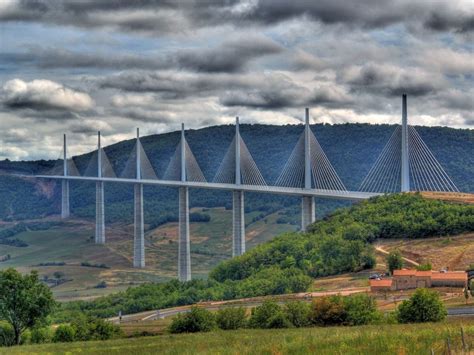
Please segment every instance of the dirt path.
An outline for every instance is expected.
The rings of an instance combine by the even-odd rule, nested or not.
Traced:
[[[403,260],[413,265],[414,266],[418,266],[421,265],[417,262],[413,260],[403,257],[402,258]],[[388,256],[389,252],[385,250],[380,247],[375,247],[376,250],[381,253]]]

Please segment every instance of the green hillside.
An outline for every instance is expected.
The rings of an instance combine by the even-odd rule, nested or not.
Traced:
[[[334,125],[318,125],[311,126],[325,152],[348,189],[357,189],[389,138],[395,127],[391,125],[350,124]],[[37,182],[31,179],[21,179],[7,174],[18,173],[32,174],[48,171],[58,162],[52,161],[18,162],[0,161],[0,219],[11,219],[34,218],[59,213],[60,205],[59,183],[52,181]],[[474,192],[474,130],[441,127],[417,127],[417,130],[461,191]],[[273,184],[277,178],[304,128],[300,125],[273,126],[265,125],[241,125],[241,134],[268,184]],[[234,135],[234,126],[226,125],[186,131],[188,142],[207,179],[211,181]],[[146,186],[145,191],[145,223],[155,226],[177,219],[177,193],[176,189]],[[179,140],[179,131],[143,137],[141,141],[158,176],[162,176]],[[106,184],[105,192],[106,204],[106,222],[133,220],[132,186],[121,184]],[[292,207],[281,220],[298,222],[299,199],[290,197],[247,193],[246,198],[246,212],[257,211],[268,214],[286,207]],[[72,211],[75,216],[93,218],[95,209],[94,183],[72,182],[71,187],[71,201]],[[190,198],[191,207],[231,207],[231,193],[192,189]],[[132,139],[104,148],[117,174],[123,170],[135,144]],[[317,200],[317,212],[320,217],[336,207],[345,206],[341,202]],[[81,173],[85,172],[91,159],[91,153],[73,158]]]
[[[418,238],[456,234],[474,231],[474,206],[425,199],[417,194],[403,194],[378,197],[338,211],[313,225],[308,233],[286,233],[268,242],[257,246],[243,255],[220,263],[210,274],[208,280],[198,280],[182,283],[175,280],[159,284],[150,284],[128,289],[128,291],[100,298],[92,302],[75,302],[64,305],[62,311],[57,315],[58,319],[66,319],[78,311],[104,317],[114,315],[120,310],[127,313],[194,303],[204,300],[218,300],[308,291],[314,277],[357,271],[366,268],[372,268],[375,263],[372,242],[381,238]]]

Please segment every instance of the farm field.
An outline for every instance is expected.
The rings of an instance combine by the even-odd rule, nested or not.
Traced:
[[[61,301],[92,298],[126,289],[127,287],[146,282],[156,282],[168,280],[175,277],[177,273],[177,223],[168,223],[147,232],[145,236],[146,250],[146,269],[132,269],[132,252],[133,234],[131,225],[120,224],[106,225],[107,244],[97,245],[93,243],[94,227],[93,222],[79,219],[71,219],[47,230],[33,231],[29,230],[15,236],[26,242],[30,246],[22,248],[0,245],[0,255],[10,254],[12,259],[0,263],[0,269],[14,267],[23,272],[38,270],[40,277],[47,275],[50,279],[56,271],[62,272],[68,281],[52,288],[55,298]],[[191,223],[191,245],[193,278],[203,278],[218,262],[231,257],[231,228],[232,220],[231,211],[221,208],[205,209],[204,213],[209,214],[211,218],[210,222]],[[297,226],[286,224],[276,224],[277,212],[252,223],[256,213],[248,213],[245,218],[249,223],[247,227],[247,246],[250,248],[286,231],[295,230]],[[105,264],[108,268],[85,267],[80,264],[84,262],[95,264]],[[63,262],[67,265],[38,266],[47,262]],[[95,288],[102,280],[107,283],[107,288]],[[192,212],[203,212],[199,207]],[[0,228],[7,228],[5,223]]]
[[[474,322],[467,319],[457,319],[435,324],[385,325],[346,327],[312,328],[272,330],[251,329],[232,331],[217,331],[205,333],[174,335],[166,334],[158,336],[101,341],[50,344],[16,347],[0,350],[0,354],[38,354],[42,353],[55,354],[65,353],[72,354],[82,353],[93,354],[107,353],[112,354],[265,354],[279,354],[283,353],[302,354],[314,353],[326,354],[429,354],[432,349],[435,354],[444,354],[446,350],[446,342],[449,337],[451,351],[458,353],[462,351],[461,326],[464,331],[466,348],[474,350]]]

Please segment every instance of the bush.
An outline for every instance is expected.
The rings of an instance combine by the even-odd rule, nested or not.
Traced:
[[[290,323],[282,309],[276,302],[267,300],[262,303],[263,304],[252,309],[252,313],[249,322],[249,327],[254,328],[261,328],[265,329],[274,328],[280,328],[291,327],[291,323]]]
[[[310,319],[313,324],[323,326],[344,324],[347,318],[347,314],[345,309],[343,297],[339,296],[327,296],[325,297],[321,297],[316,299],[312,301]]]
[[[172,333],[200,332],[200,331],[204,332],[212,330],[215,326],[215,319],[213,314],[207,310],[193,306],[189,313],[181,314],[177,315],[173,320],[168,329]]]
[[[36,327],[31,330],[30,337],[30,342],[34,344],[48,343],[52,341],[53,336],[53,332],[51,328],[49,327]]]
[[[366,294],[357,294],[349,297],[344,297],[344,302],[345,310],[347,315],[346,322],[349,325],[364,325],[373,323],[381,319],[382,317],[381,313],[377,310],[375,298],[371,297]]]
[[[11,346],[15,344],[15,336],[14,331],[12,326],[6,323],[0,321],[0,346]]]
[[[74,328],[70,325],[66,324],[61,324],[63,325],[59,325],[54,334],[53,338],[53,342],[71,342],[75,340],[75,332]]]
[[[293,301],[295,302],[290,302],[285,305],[285,309],[286,316],[290,323],[295,327],[304,327],[310,325],[310,307],[307,303],[300,301]]]
[[[116,338],[124,334],[119,326],[105,320],[101,319],[96,319],[90,323],[90,328],[91,339],[96,340],[104,340]]]
[[[216,321],[217,325],[220,329],[227,330],[233,330],[245,327],[246,325],[246,310],[242,307],[232,307],[230,308],[224,308],[219,310],[216,315]]]
[[[397,318],[400,323],[436,322],[443,320],[446,316],[447,312],[443,303],[440,299],[439,294],[435,291],[422,288],[416,290],[409,300],[402,301],[397,310]]]
[[[431,262],[428,261],[428,262],[421,264],[416,267],[416,270],[421,271],[428,271],[432,270],[432,266]]]

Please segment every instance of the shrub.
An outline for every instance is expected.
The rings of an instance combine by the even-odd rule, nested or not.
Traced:
[[[15,336],[13,327],[9,324],[0,321],[0,346],[11,346],[15,344]]]
[[[345,310],[347,315],[346,322],[349,325],[363,325],[372,323],[382,318],[382,316],[377,309],[375,299],[371,297],[366,294],[357,294],[349,297],[345,297],[344,302]]]
[[[74,328],[70,325],[66,324],[61,324],[63,325],[59,325],[54,334],[53,338],[53,342],[71,342],[75,340],[75,332]]]
[[[105,320],[101,319],[96,319],[90,323],[90,328],[91,339],[98,340],[104,340],[116,338],[124,334],[119,326]]]
[[[401,255],[399,251],[394,251],[389,253],[386,259],[386,260],[390,274],[393,274],[393,271],[398,269],[402,269],[403,265],[403,260]]]
[[[252,309],[252,313],[249,322],[249,327],[254,328],[261,328],[265,329],[272,328],[278,328],[291,327],[291,324],[288,320],[282,308],[275,302],[266,300],[261,305],[256,307]]]
[[[440,299],[439,294],[435,291],[422,288],[416,290],[409,300],[402,301],[397,310],[397,318],[400,323],[436,322],[442,320],[446,317],[447,313],[444,305]]]
[[[31,330],[30,337],[30,342],[34,344],[48,343],[52,341],[53,336],[53,332],[51,328],[49,327],[36,327]]]
[[[219,310],[216,315],[216,320],[217,326],[221,329],[226,330],[230,330],[237,329],[245,327],[246,323],[246,310],[242,307],[233,307],[229,308],[224,308]]]
[[[168,329],[172,333],[198,332],[202,331],[204,332],[212,330],[215,326],[215,319],[213,314],[207,310],[193,306],[189,313],[181,314],[177,315],[173,320]]]
[[[419,271],[428,271],[432,270],[432,266],[431,262],[427,261],[429,262],[427,262],[419,265],[415,268]]]
[[[304,327],[310,325],[310,307],[307,303],[300,301],[293,301],[295,302],[290,302],[285,305],[285,310],[286,316],[290,323],[295,327]]]
[[[313,300],[311,307],[311,311],[310,318],[312,323],[316,325],[324,326],[333,325],[338,325],[343,324],[346,320],[347,316],[344,304],[343,298],[339,296],[327,296],[325,297],[321,297]]]

